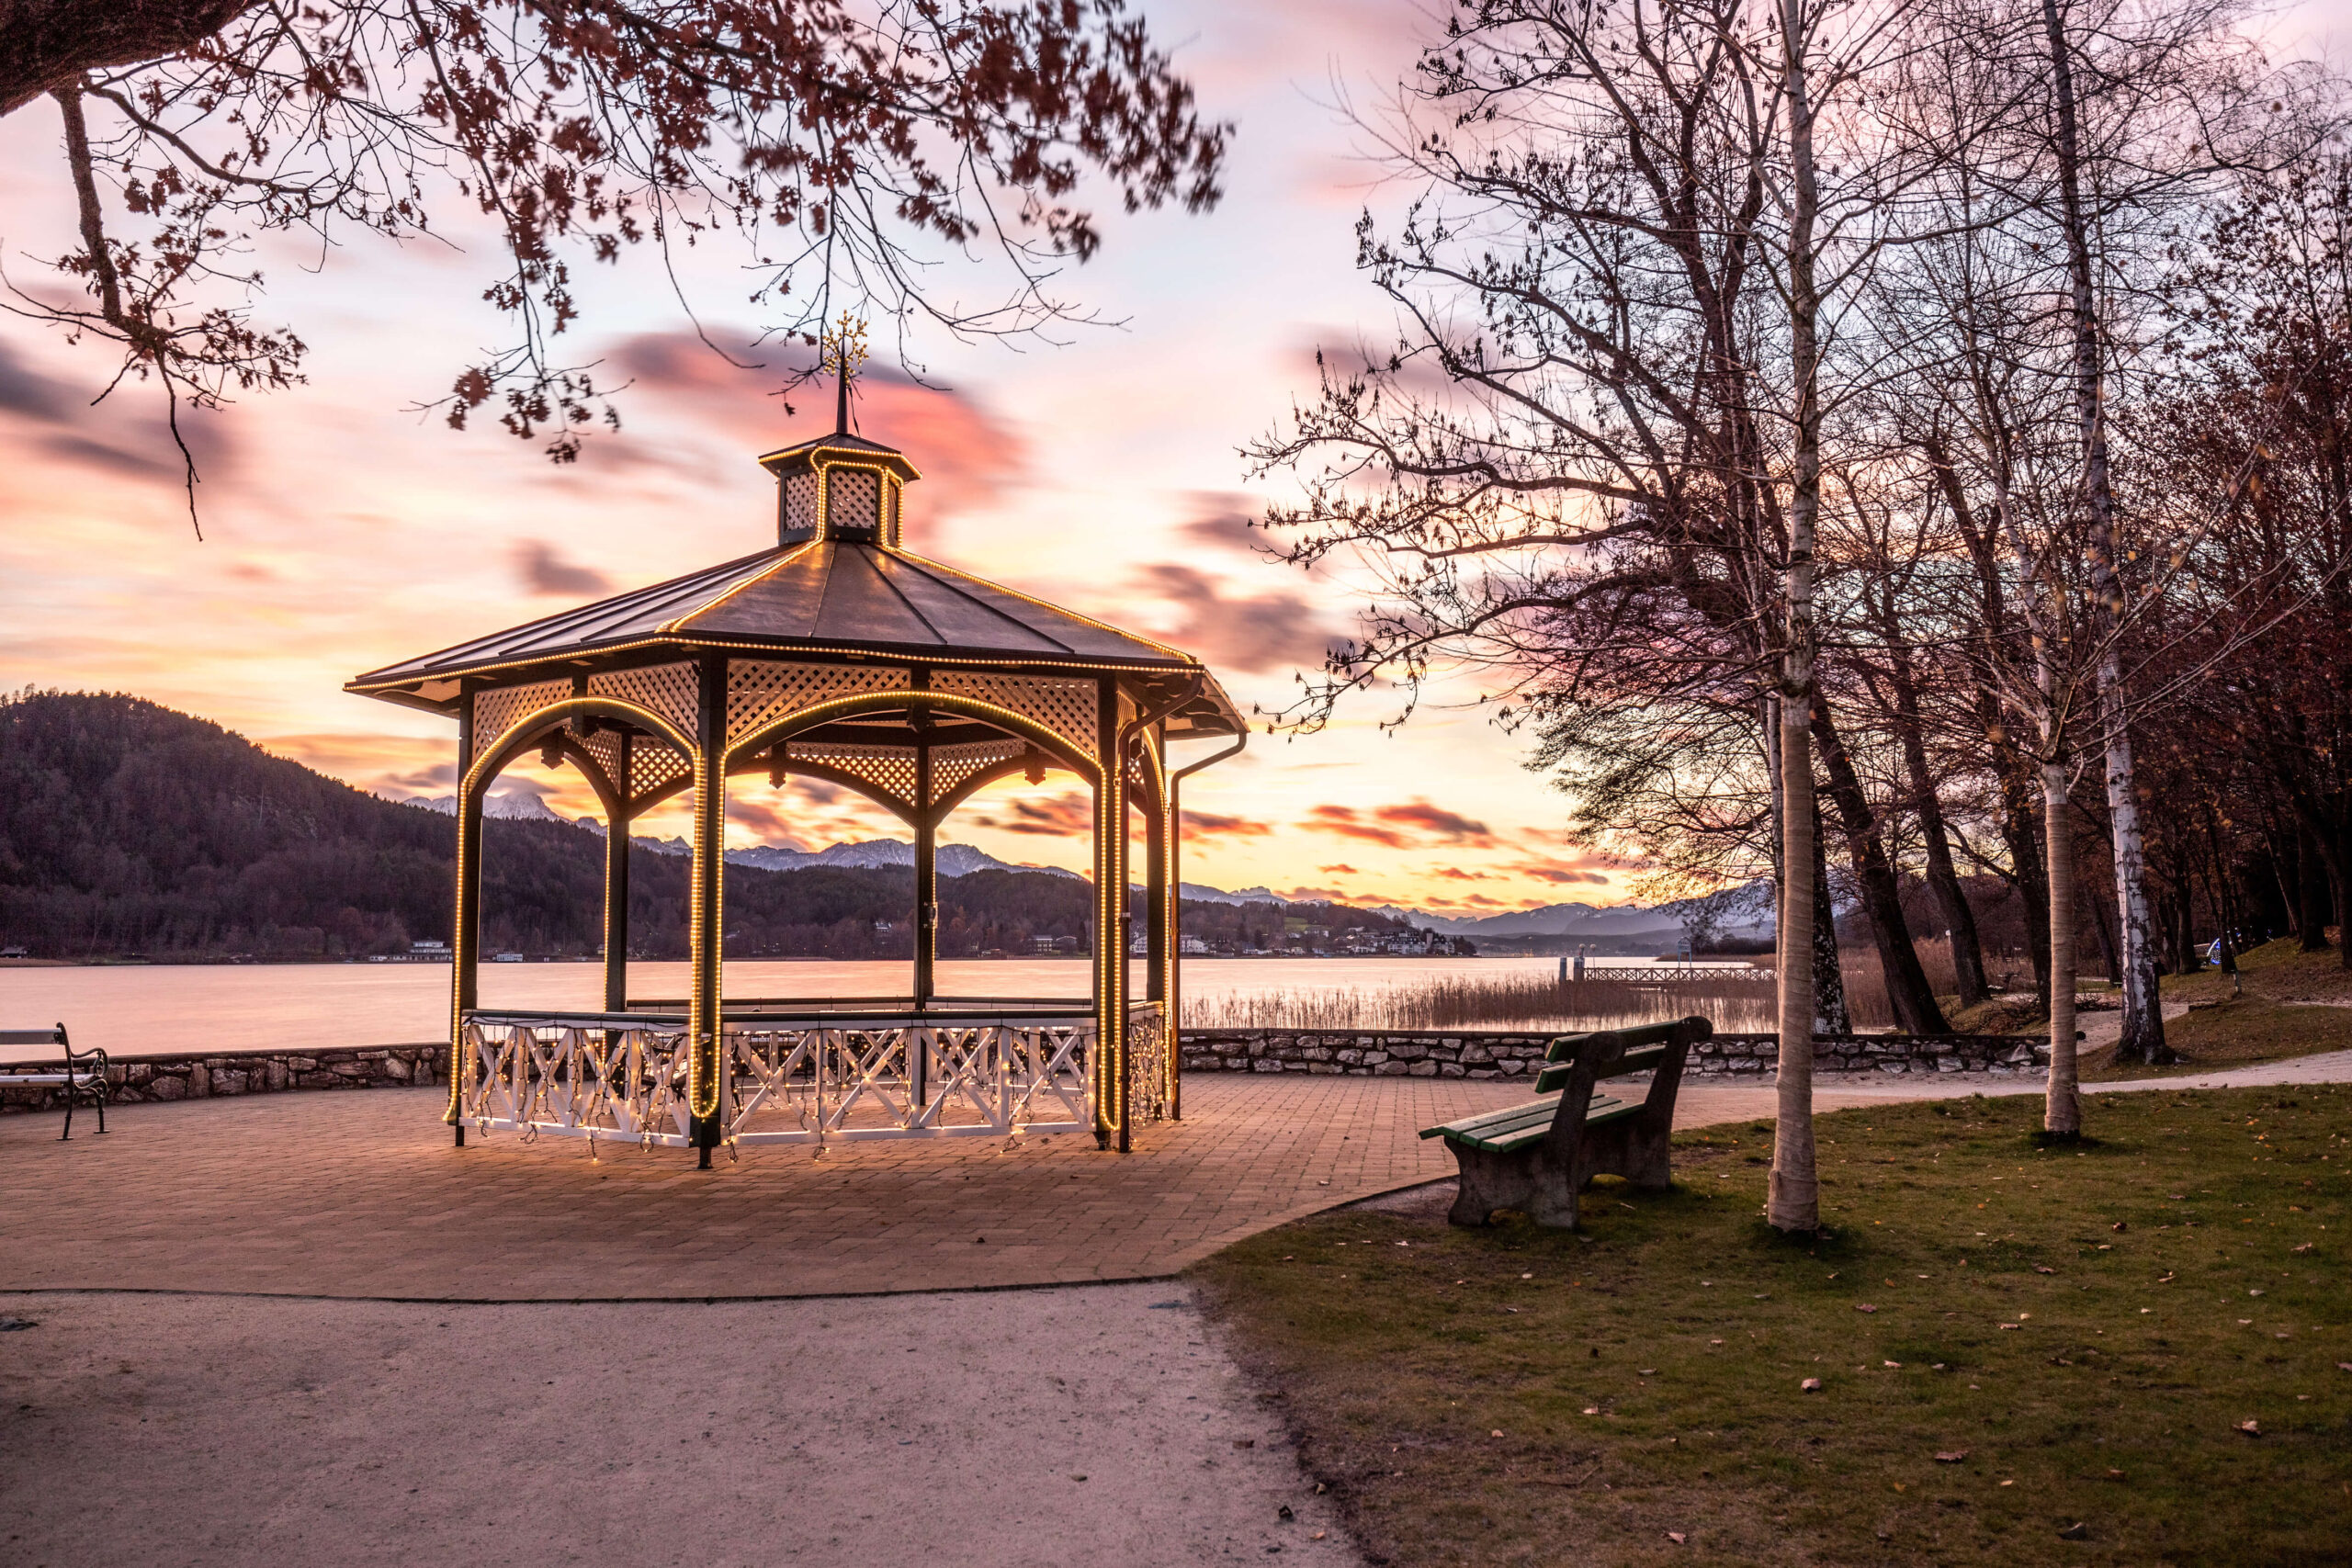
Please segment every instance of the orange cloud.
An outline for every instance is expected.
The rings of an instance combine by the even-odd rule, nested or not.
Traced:
[[[810,351],[795,344],[773,344],[749,348],[752,335],[712,329],[711,339],[728,348],[734,364],[687,332],[647,333],[624,339],[610,357],[631,379],[630,395],[718,436],[732,451],[770,451],[831,428],[834,402],[830,386],[806,382],[786,396],[781,389],[808,364]],[[1018,435],[972,400],[951,390],[921,385],[892,367],[875,361],[855,378],[852,423],[863,433],[914,456],[925,479],[909,491],[910,520],[989,507],[1026,470],[1026,452]]]
[[[1603,856],[1593,859],[1563,859],[1546,856],[1515,863],[1508,868],[1512,874],[1556,885],[1609,886],[1611,878],[1602,872],[1592,868],[1597,864],[1623,869],[1623,863],[1615,857]]]
[[[1254,674],[1290,666],[1322,667],[1328,642],[1313,604],[1299,593],[1280,591],[1253,597],[1227,594],[1216,580],[1190,566],[1173,562],[1155,562],[1137,569],[1136,582],[1181,617],[1162,634],[1167,640],[1211,664]]]
[[[1305,826],[1313,830],[1363,840],[1393,849],[1410,848],[1410,840],[1394,829],[1363,821],[1355,808],[1335,804],[1326,804],[1313,807]]]
[[[1421,798],[1409,804],[1378,807],[1367,815],[1351,807],[1329,804],[1312,807],[1306,826],[1311,829],[1360,839],[1396,850],[1441,844],[1491,849],[1498,841],[1487,825],[1436,806]]]
[[[1050,797],[1019,796],[996,803],[989,813],[974,816],[977,826],[1016,834],[1052,837],[1087,837],[1093,832],[1093,810],[1087,798],[1072,792]]]
[[[518,539],[513,548],[513,562],[525,592],[534,595],[594,596],[610,592],[612,583],[601,573],[565,558],[555,547],[543,539]]]
[[[1186,810],[1182,813],[1183,830],[1189,835],[1240,837],[1267,837],[1273,832],[1272,824],[1244,818],[1215,813]]]
[[[1343,874],[1351,875],[1362,874],[1356,868],[1344,863],[1318,866],[1318,872],[1327,874]]]
[[[1409,805],[1381,807],[1376,814],[1380,821],[1397,827],[1418,829],[1450,843],[1492,847],[1496,838],[1487,825],[1435,806],[1421,798]]]

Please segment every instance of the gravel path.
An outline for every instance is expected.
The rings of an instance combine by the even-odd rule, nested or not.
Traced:
[[[173,1295],[0,1295],[0,1318],[37,1325],[0,1337],[0,1561],[14,1568],[207,1568],[266,1563],[336,1568],[607,1563],[725,1568],[990,1568],[1041,1564],[1129,1565],[1357,1562],[1272,1416],[1258,1408],[1180,1286],[1157,1283],[775,1303],[461,1306]]]

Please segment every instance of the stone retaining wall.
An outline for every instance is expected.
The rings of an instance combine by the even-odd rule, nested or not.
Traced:
[[[110,1058],[110,1100],[118,1104],[299,1090],[325,1090],[428,1085],[446,1082],[448,1046],[444,1043],[295,1051],[154,1054]],[[0,1066],[0,1114],[62,1108],[63,1090],[58,1088],[6,1089],[6,1069]]]
[[[1299,1072],[1328,1075],[1439,1077],[1490,1079],[1532,1077],[1555,1034],[1473,1032],[1348,1032],[1257,1029],[1181,1032],[1183,1072]],[[333,1090],[447,1083],[447,1045],[428,1043],[314,1050],[142,1055],[111,1060],[112,1100],[119,1104],[300,1090]],[[1996,1077],[2041,1077],[2048,1063],[2047,1042],[2038,1036],[1843,1036],[1815,1041],[1816,1072],[1975,1073]],[[1779,1047],[1774,1034],[1720,1035],[1694,1048],[1687,1071],[1694,1077],[1770,1074]],[[62,1108],[62,1090],[54,1088],[7,1089],[0,1070],[0,1114]]]
[[[1182,1032],[1182,1066],[1184,1072],[1301,1072],[1329,1075],[1442,1077],[1486,1079],[1532,1076],[1555,1033],[1505,1033],[1476,1032],[1348,1032],[1255,1029]],[[2049,1062],[2046,1039],[2030,1036],[1844,1036],[1817,1039],[1814,1064],[1819,1072],[1934,1073],[1973,1072],[1994,1077],[2041,1076]],[[1776,1034],[1719,1035],[1694,1047],[1685,1072],[1693,1076],[1770,1074],[1779,1051]]]

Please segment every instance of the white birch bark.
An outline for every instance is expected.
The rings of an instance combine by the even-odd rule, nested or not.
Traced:
[[[1815,797],[1809,727],[1814,682],[1813,557],[1820,484],[1817,314],[1814,249],[1818,192],[1814,159],[1813,111],[1806,72],[1810,23],[1804,0],[1783,0],[1781,25],[1791,171],[1792,214],[1787,253],[1795,414],[1794,467],[1785,581],[1787,636],[1781,729],[1784,911],[1781,923],[1782,948],[1779,967],[1777,1123],[1767,1213],[1768,1222],[1781,1232],[1814,1232],[1820,1226],[1812,1090],[1814,1029],[1813,964],[1815,910]]]
[[[2069,795],[2066,766],[2062,755],[2042,764],[2051,930],[2050,1064],[2045,1102],[2045,1131],[2069,1136],[2080,1131],[2080,1106],[2075,1043],[2076,973],[2074,862],[2068,817]]]

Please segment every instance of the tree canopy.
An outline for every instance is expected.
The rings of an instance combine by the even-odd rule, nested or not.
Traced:
[[[500,242],[481,292],[513,324],[506,344],[458,368],[438,404],[453,426],[489,406],[510,432],[569,460],[586,428],[616,416],[592,363],[568,363],[556,343],[582,315],[572,267],[651,246],[689,312],[676,262],[682,248],[732,238],[770,334],[813,344],[820,324],[844,309],[892,317],[900,333],[923,321],[956,333],[1028,333],[1076,313],[1050,287],[1058,268],[1099,248],[1098,197],[1138,209],[1214,204],[1229,127],[1201,118],[1192,89],[1120,0],[17,0],[0,10],[0,115],[50,99],[60,113],[79,231],[49,277],[8,280],[7,308],[119,351],[121,373],[160,378],[176,406],[300,380],[307,346],[296,326],[256,321],[255,236],[302,231],[324,247],[363,231],[391,240],[454,239],[450,204],[485,218]],[[993,258],[1006,275],[983,304],[956,304],[930,270],[953,254]]]

